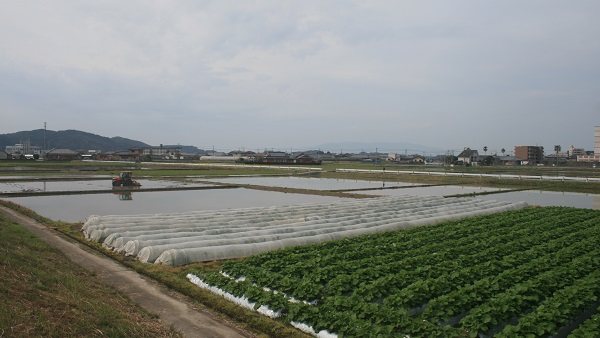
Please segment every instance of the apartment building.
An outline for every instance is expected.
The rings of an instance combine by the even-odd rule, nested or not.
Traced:
[[[543,162],[544,158],[544,148],[541,146],[515,146],[514,149],[515,157],[520,159],[522,164],[529,164],[534,165]]]

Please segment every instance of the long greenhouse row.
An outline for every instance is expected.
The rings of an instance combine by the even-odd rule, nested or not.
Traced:
[[[150,215],[90,216],[82,228],[86,238],[100,242],[106,247],[149,263],[159,263],[178,266],[195,262],[246,257],[268,251],[289,247],[325,242],[339,239],[436,223],[443,221],[524,208],[526,204],[468,198],[455,198],[400,196],[363,199],[358,200],[350,199],[330,204],[312,204],[277,207],[234,209],[171,214]]]
[[[316,332],[343,337],[457,337],[461,336],[482,337],[599,337],[600,330],[600,211],[557,207],[525,209],[444,222],[440,224],[362,236],[259,254],[240,261],[227,261],[218,272],[193,271],[187,276],[197,284],[208,287],[293,323],[301,323]]]

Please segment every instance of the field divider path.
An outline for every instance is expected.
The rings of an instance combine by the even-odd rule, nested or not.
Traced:
[[[77,264],[94,273],[101,282],[113,287],[124,294],[147,311],[156,315],[164,322],[171,325],[186,337],[214,338],[219,337],[253,337],[246,333],[212,314],[208,309],[199,309],[197,304],[193,304],[185,300],[183,296],[140,275],[136,272],[124,266],[105,256],[91,252],[81,245],[69,240],[34,220],[6,207],[0,206],[0,211],[41,239],[59,249],[64,255]]]

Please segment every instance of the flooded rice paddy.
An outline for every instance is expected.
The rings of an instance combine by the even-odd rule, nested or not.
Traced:
[[[110,179],[104,179],[102,180],[59,181],[55,180],[17,181],[0,182],[0,192],[5,193],[32,192],[30,193],[43,192],[70,191],[83,191],[104,190],[112,188]],[[206,186],[206,184],[174,181],[162,180],[136,179],[144,189],[169,188],[177,188],[195,186]]]
[[[478,196],[478,198],[485,199],[489,199],[502,200],[512,202],[521,201],[525,201],[531,205],[548,206],[562,206],[600,210],[600,194],[594,194],[574,193],[566,192],[554,192],[546,191],[532,190],[530,191],[515,191],[489,195]]]
[[[263,186],[285,188],[319,190],[319,191],[342,190],[369,189],[388,187],[405,187],[419,185],[414,183],[394,182],[368,181],[360,180],[337,179],[321,178],[294,177],[234,177],[230,178],[206,179],[202,181],[211,182]]]
[[[148,192],[116,192],[112,194],[77,195],[43,196],[18,197],[6,199],[27,207],[50,219],[71,222],[81,222],[91,215],[124,215],[170,213],[206,210],[235,209],[242,208],[276,206],[337,201],[341,198],[336,197],[294,194],[237,188],[237,189],[195,190]]]
[[[505,191],[507,189],[482,187],[460,186],[454,186],[449,185],[443,186],[410,187],[399,189],[372,190],[370,191],[354,191],[357,193],[371,194],[375,195],[388,196],[411,195],[416,196],[449,196],[456,195],[479,194],[484,193]]]
[[[355,193],[384,196],[412,195],[417,196],[447,196],[480,193],[493,193],[488,195],[477,196],[477,198],[513,202],[524,201],[531,205],[550,206],[566,206],[584,208],[600,209],[600,195],[571,193],[561,193],[542,191],[506,191],[495,188],[452,186],[422,186],[411,183],[312,178],[284,177],[238,177],[234,178],[204,179],[188,182],[161,180],[138,179],[143,188],[152,189],[157,188],[176,189],[171,191],[144,191],[128,190],[82,195],[77,193],[81,191],[111,190],[110,177],[101,180],[43,181],[33,178],[29,181],[0,181],[0,193],[30,192],[31,196],[21,197],[0,198],[20,204],[50,219],[72,222],[81,222],[91,215],[116,215],[149,214],[275,206],[315,203],[325,203],[339,200],[343,197],[322,196],[248,189],[244,188],[220,189],[211,189],[211,183],[245,184],[271,187],[305,189],[320,191],[340,191],[347,190]],[[49,196],[38,196],[34,194],[53,191],[65,192],[65,195]],[[209,188],[205,190],[176,190],[190,188]]]

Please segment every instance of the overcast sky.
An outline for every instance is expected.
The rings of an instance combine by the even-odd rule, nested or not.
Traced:
[[[406,1],[65,1],[2,0],[0,6],[0,134],[42,128],[47,121],[49,130],[77,129],[105,136],[121,136],[153,144],[178,144],[219,149],[301,149],[329,142],[405,142],[444,149],[483,148],[512,150],[514,145],[541,145],[551,152],[555,144],[593,149],[593,125],[600,125],[600,0]]]

